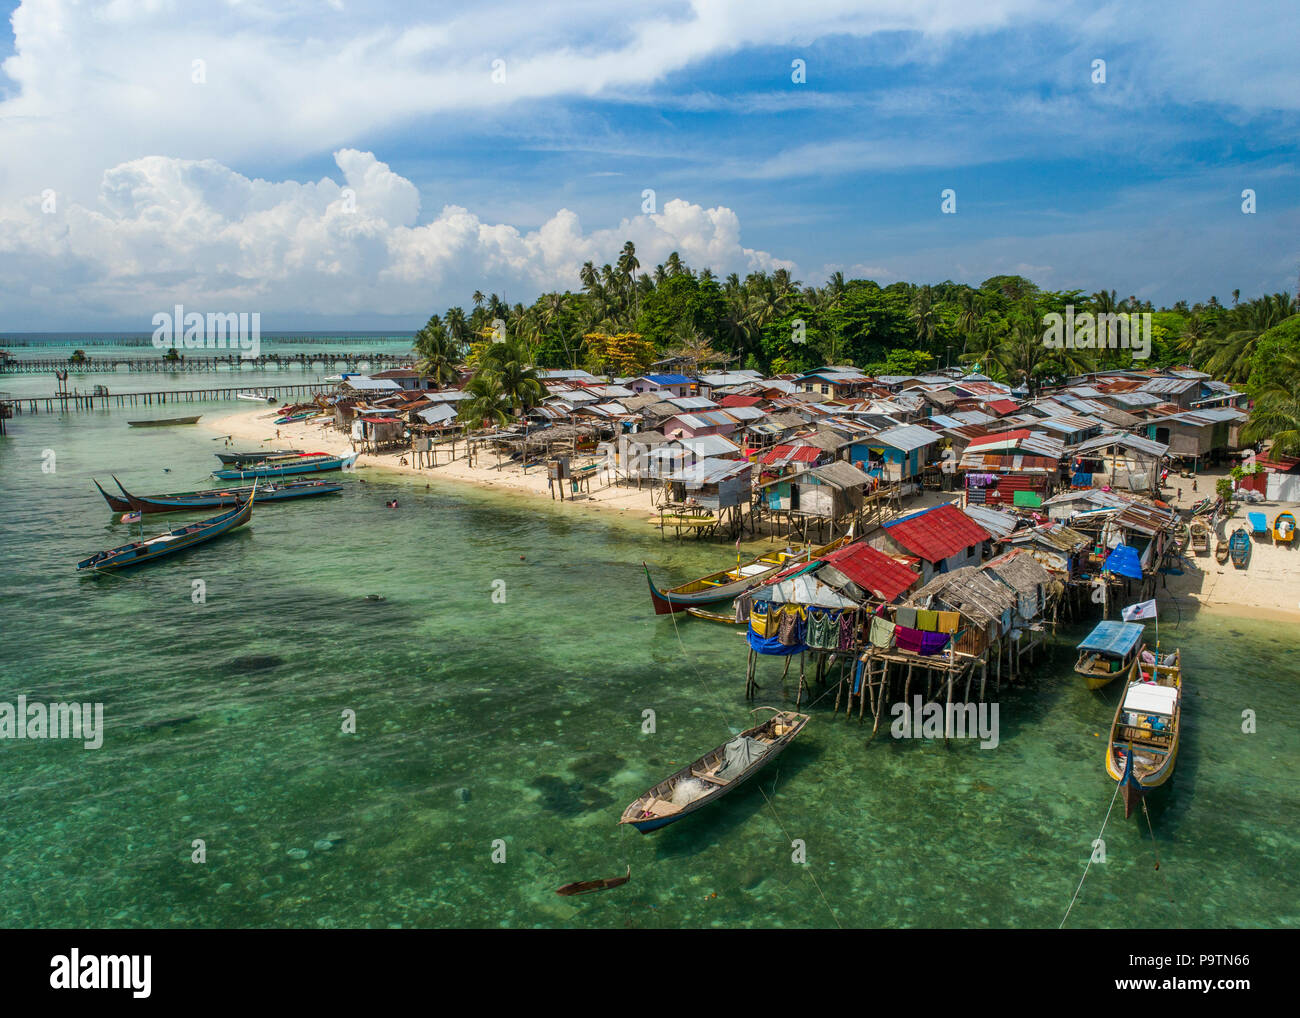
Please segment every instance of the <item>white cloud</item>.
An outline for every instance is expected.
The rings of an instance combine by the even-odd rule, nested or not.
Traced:
[[[585,232],[575,212],[562,208],[531,232],[506,224],[485,222],[468,210],[450,205],[422,224],[417,189],[370,153],[344,149],[334,154],[343,183],[251,180],[212,160],[190,161],[154,156],[128,162],[105,172],[96,204],[59,203],[53,213],[43,212],[39,197],[0,209],[0,265],[13,315],[45,313],[51,319],[81,307],[120,321],[136,318],[143,329],[155,310],[179,302],[207,309],[294,313],[423,315],[452,303],[464,303],[473,289],[494,289],[526,303],[541,289],[576,286],[581,263],[613,261],[626,240],[633,240],[643,266],[654,266],[674,250],[695,267],[709,266],[720,274],[795,266],[764,252],[742,246],[739,217],[726,207],[705,208],[680,199],[667,200],[661,212],[625,219],[614,227]],[[62,277],[60,306],[50,307],[44,285],[53,277]]]

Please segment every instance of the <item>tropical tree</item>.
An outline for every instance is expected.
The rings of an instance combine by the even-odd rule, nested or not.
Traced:
[[[512,406],[499,381],[489,376],[479,374],[470,379],[464,388],[470,397],[460,402],[457,415],[467,428],[476,429],[489,425],[505,425],[511,418]]]
[[[1288,354],[1272,366],[1276,371],[1274,379],[1257,391],[1254,405],[1249,419],[1242,429],[1242,440],[1251,443],[1272,437],[1272,452],[1288,456],[1300,454],[1300,356]]]
[[[441,388],[454,384],[459,379],[458,360],[458,345],[450,336],[441,318],[435,314],[415,335],[413,345],[417,360],[417,369],[434,383],[436,387]]]
[[[536,370],[531,361],[526,343],[518,337],[507,337],[505,341],[488,343],[480,356],[476,377],[481,377],[496,385],[502,398],[509,404],[512,414],[517,414],[535,405],[545,397],[546,391]]]

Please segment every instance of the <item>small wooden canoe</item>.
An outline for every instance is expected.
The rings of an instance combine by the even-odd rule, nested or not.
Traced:
[[[734,613],[715,612],[699,607],[690,607],[686,609],[688,614],[694,617],[713,622],[736,625]]]
[[[1110,777],[1119,783],[1127,818],[1150,789],[1164,785],[1173,774],[1178,748],[1182,692],[1181,660],[1180,651],[1176,651],[1163,663],[1147,667],[1127,684],[1115,713],[1107,749],[1106,768]]]
[[[1275,518],[1272,527],[1272,535],[1275,543],[1292,543],[1295,538],[1297,523],[1295,515],[1288,511],[1280,512]]]
[[[809,715],[767,707],[755,709],[774,711],[773,716],[713,749],[639,797],[624,812],[619,823],[631,825],[644,834],[675,822],[718,800],[748,780],[778,757],[809,721]],[[679,785],[693,778],[694,784],[686,788],[699,793],[688,799],[682,794],[675,795]]]
[[[1229,541],[1225,538],[1219,538],[1215,547],[1215,557],[1218,563],[1223,564],[1227,562],[1230,554]]]
[[[1251,541],[1248,532],[1243,528],[1239,528],[1233,532],[1229,541],[1229,549],[1233,565],[1239,569],[1247,568],[1251,555]]]
[[[1208,555],[1210,551],[1210,531],[1208,523],[1201,519],[1193,519],[1189,524],[1191,549],[1195,555]]]
[[[215,517],[181,527],[147,540],[138,541],[100,552],[78,563],[76,569],[96,573],[110,571],[140,565],[220,537],[246,524],[251,517],[255,498],[255,494],[235,508]]]
[[[129,427],[161,427],[185,425],[191,425],[197,423],[201,416],[199,415],[189,417],[136,421],[127,421]]]

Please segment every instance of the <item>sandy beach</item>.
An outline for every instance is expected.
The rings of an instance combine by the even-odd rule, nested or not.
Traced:
[[[1240,571],[1228,563],[1219,566],[1213,555],[1187,556],[1183,575],[1170,574],[1158,592],[1159,601],[1177,597],[1182,609],[1193,608],[1221,614],[1300,623],[1300,548],[1277,546],[1270,541],[1254,542],[1249,568]],[[465,458],[462,444],[456,460],[446,461],[443,452],[436,466],[414,467],[409,451],[398,450],[376,454],[361,453],[357,461],[358,468],[375,468],[417,478],[438,479],[501,491],[516,492],[553,501],[545,471],[535,466],[525,474],[518,465],[497,465],[497,457],[484,452],[472,467]],[[273,422],[279,411],[258,409],[200,423],[210,431],[230,437],[230,447],[291,447],[345,454],[353,451],[349,438],[323,422],[304,422],[277,426]],[[575,511],[596,512],[632,519],[649,518],[654,511],[651,490],[609,485],[593,478],[590,493],[566,494],[565,504]],[[1194,492],[1191,479],[1171,477],[1166,497],[1180,507],[1188,507],[1205,494],[1213,494],[1218,472],[1199,475]],[[1239,507],[1226,525],[1226,534],[1246,523],[1245,508]],[[1258,507],[1270,520],[1283,508],[1296,508],[1291,504],[1264,503]],[[922,498],[907,508],[953,497],[946,493],[935,498]],[[594,458],[579,458],[574,466],[592,462]]]
[[[526,473],[518,466],[501,461],[494,455],[483,452],[472,467],[464,456],[464,443],[457,447],[457,459],[447,461],[448,451],[438,452],[438,465],[417,467],[409,450],[394,450],[376,454],[361,453],[356,462],[357,468],[377,468],[428,480],[433,478],[504,491],[515,491],[558,502],[558,492],[553,500],[545,468],[533,467]],[[272,423],[280,411],[256,410],[200,423],[214,433],[229,436],[231,448],[298,448],[349,455],[353,450],[350,439],[327,423],[311,421],[282,425]],[[649,519],[653,512],[652,489],[610,485],[600,478],[591,480],[589,493],[565,491],[564,503],[579,511],[613,513]],[[578,457],[571,465],[578,467],[595,461],[595,457]]]

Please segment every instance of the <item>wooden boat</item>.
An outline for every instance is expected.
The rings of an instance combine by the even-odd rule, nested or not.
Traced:
[[[309,411],[290,414],[275,418],[274,424],[279,425],[300,422],[317,416],[325,412],[319,409]]]
[[[1179,554],[1183,554],[1190,547],[1191,541],[1191,531],[1188,524],[1184,523],[1178,526],[1175,532],[1174,539],[1174,545],[1175,551]]]
[[[1251,540],[1245,528],[1239,528],[1233,532],[1229,541],[1229,549],[1233,565],[1239,569],[1247,568],[1251,554]]]
[[[258,450],[260,451],[236,452],[219,452],[215,454],[220,459],[222,463],[231,466],[239,466],[244,464],[255,463],[273,459],[302,456],[309,454],[302,450]],[[322,453],[317,455],[327,455]]]
[[[1215,548],[1215,558],[1218,563],[1223,564],[1227,562],[1230,554],[1229,543],[1228,538],[1220,537],[1217,542]]]
[[[1295,515],[1287,510],[1280,513],[1275,517],[1272,528],[1272,535],[1275,543],[1290,543],[1294,541],[1296,532],[1297,523]]]
[[[253,487],[235,487],[146,496],[131,495],[114,476],[115,481],[134,510],[146,514],[153,514],[214,508],[238,505],[252,495]],[[338,493],[343,490],[343,485],[321,481],[307,481],[280,484],[270,483],[257,488],[258,504],[271,503]]]
[[[1141,653],[1145,646],[1143,640],[1144,627],[1138,623],[1114,621],[1101,621],[1078,646],[1080,654],[1073,670],[1084,677],[1087,688],[1091,690],[1100,689],[1121,675],[1130,679],[1136,676]]]
[[[1210,552],[1210,529],[1208,523],[1201,519],[1193,519],[1189,524],[1191,548],[1194,554],[1207,556]]]
[[[775,575],[788,565],[802,559],[817,559],[853,541],[851,534],[823,546],[798,552],[789,551],[768,552],[738,566],[718,571],[672,588],[660,589],[654,583],[647,565],[643,562],[656,614],[667,614],[735,598]]]
[[[276,403],[276,398],[263,392],[241,392],[236,394],[236,400],[253,401],[261,403],[272,404]]]
[[[153,538],[135,542],[97,553],[77,564],[78,571],[105,572],[140,565],[209,541],[228,533],[247,523],[251,517],[255,493],[235,508],[215,517],[178,528]]]
[[[160,427],[186,425],[196,424],[202,415],[197,415],[190,417],[135,421],[127,421],[129,427]]]
[[[713,622],[736,625],[734,613],[716,612],[710,611],[706,609],[697,607],[690,607],[685,610],[691,616]]]
[[[1113,720],[1106,754],[1106,769],[1111,778],[1119,783],[1127,818],[1149,789],[1164,785],[1173,774],[1178,748],[1182,691],[1181,660],[1180,651],[1175,651],[1161,663],[1144,667],[1126,686]]]
[[[755,709],[773,711],[773,716],[715,748],[637,798],[624,812],[619,823],[630,824],[643,834],[666,826],[702,809],[741,785],[778,757],[809,721],[809,715],[767,707]],[[694,778],[703,788],[702,793],[686,802],[674,802],[674,792],[682,782]]]
[[[712,526],[718,524],[718,518],[713,515],[667,514],[660,514],[648,518],[649,523],[656,526],[673,527],[701,527]]]
[[[242,468],[213,471],[213,476],[225,480],[251,480],[257,478],[270,478],[351,468],[358,455],[354,453],[346,456],[336,456],[316,454],[279,460],[268,461]]]
[[[124,497],[119,497],[111,495],[100,486],[97,481],[91,479],[109,506],[112,511],[120,513],[133,511],[133,508],[128,500]]]

